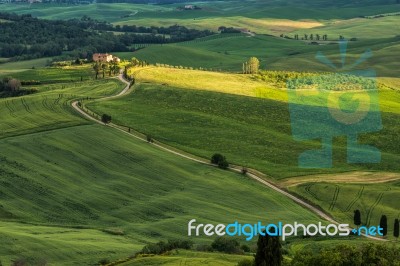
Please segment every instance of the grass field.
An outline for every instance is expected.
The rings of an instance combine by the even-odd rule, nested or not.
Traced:
[[[349,4],[344,1],[327,2],[323,0],[304,1],[296,0],[288,7],[280,1],[235,1],[195,2],[203,10],[177,11],[184,4],[142,5],[124,3],[79,5],[37,4],[1,4],[2,12],[14,12],[49,19],[80,18],[85,15],[117,25],[164,26],[179,24],[191,28],[216,30],[221,25],[246,28],[256,32],[255,37],[244,34],[223,34],[181,43],[149,46],[134,52],[114,53],[124,59],[135,57],[149,62],[196,68],[231,71],[227,73],[151,66],[133,71],[137,82],[131,94],[110,100],[89,100],[116,94],[125,86],[114,78],[95,80],[91,65],[57,68],[45,67],[52,58],[13,62],[0,58],[0,78],[10,76],[23,80],[37,80],[42,84],[28,87],[38,89],[38,93],[26,96],[0,99],[1,118],[0,129],[0,264],[9,265],[16,260],[26,261],[29,266],[46,262],[50,265],[95,265],[101,259],[116,261],[129,257],[148,243],[170,239],[187,239],[187,222],[194,218],[200,223],[262,222],[317,223],[322,219],[283,196],[245,176],[196,163],[162,150],[109,127],[95,124],[82,118],[70,106],[72,100],[84,97],[86,106],[100,115],[106,113],[112,116],[113,123],[127,126],[178,149],[206,158],[217,152],[226,156],[229,162],[257,169],[270,176],[279,185],[317,205],[341,222],[352,224],[354,209],[361,209],[363,223],[376,226],[382,213],[389,217],[389,234],[392,234],[393,218],[399,218],[400,170],[400,81],[397,69],[400,51],[398,29],[399,15],[368,19],[360,17],[390,13],[398,9],[398,5],[376,5],[376,0],[364,1],[362,7]],[[333,70],[314,59],[319,50],[338,64],[341,60],[336,40],[339,35],[358,37],[358,41],[350,42],[346,64],[350,65],[367,49],[372,49],[374,56],[358,68],[375,68],[381,84],[380,103],[384,128],[380,132],[360,135],[360,141],[365,144],[372,144],[382,151],[382,162],[378,164],[346,164],[346,137],[334,137],[333,169],[306,170],[298,167],[298,155],[305,150],[320,148],[320,140],[297,142],[292,138],[287,91],[270,81],[261,81],[250,75],[240,75],[242,64],[252,56],[260,58],[262,70],[327,71]],[[179,250],[166,255],[134,259],[120,265],[236,265],[238,260],[252,257]],[[356,237],[336,238],[317,237],[309,239],[298,237],[283,244],[288,256],[304,248],[314,249],[344,243],[359,245],[371,240]],[[295,34],[328,34],[331,41],[318,45],[277,37],[282,33],[291,36]],[[197,244],[210,244],[214,238],[200,237],[191,239]],[[317,100],[310,108],[320,108]],[[254,249],[255,240],[248,244]]]
[[[1,257],[14,258],[18,256],[32,258],[37,256],[38,248],[48,245],[53,249],[41,253],[47,260],[60,262],[65,257],[71,257],[67,264],[73,264],[90,255],[93,261],[97,261],[106,255],[101,250],[115,251],[111,258],[129,256],[141,245],[151,241],[169,238],[185,238],[188,221],[193,218],[203,222],[228,223],[233,221],[252,222],[260,220],[275,222],[279,220],[311,222],[319,218],[295,204],[291,200],[240,175],[200,165],[171,155],[143,142],[135,140],[110,128],[98,125],[88,125],[61,129],[0,140],[2,155],[0,163],[2,172],[0,196],[1,207],[0,217],[3,222],[14,223],[28,221],[24,226],[29,232],[21,237],[33,238],[31,242],[22,242],[18,245],[14,245],[15,250],[11,254],[9,249],[0,248]],[[107,237],[101,231],[110,232],[110,237],[115,245],[115,249],[108,243],[99,248],[98,254],[90,254],[95,247],[88,250],[83,250],[73,244],[77,236],[81,233],[83,238],[82,247],[90,240]],[[52,242],[43,243],[43,231],[37,225],[64,228],[56,230],[54,239],[65,239],[65,248],[70,242],[72,247],[67,249]],[[192,239],[198,243],[208,241],[204,237]],[[122,234],[119,238],[113,235],[114,231]],[[71,227],[79,232],[70,234]],[[117,250],[119,240],[123,249]],[[43,246],[36,245],[36,237]],[[90,239],[91,230],[97,230]],[[126,253],[127,248],[131,248],[132,252]],[[8,232],[3,229],[1,234]],[[95,244],[102,245],[101,241]]]
[[[24,72],[30,69],[43,67],[47,65],[51,59],[52,58],[41,58],[39,59],[27,60],[23,61],[9,62],[5,62],[0,64],[0,76],[13,75],[17,73]]]
[[[165,152],[104,126],[90,124],[71,110],[70,103],[72,99],[88,97],[102,97],[113,94],[122,89],[122,84],[113,79],[67,82],[70,78],[90,73],[86,68],[65,69],[47,68],[31,70],[19,77],[52,83],[37,86],[39,92],[29,96],[1,99],[0,102],[8,112],[2,118],[2,129],[0,137],[0,183],[0,237],[5,241],[0,250],[1,262],[6,265],[12,260],[21,259],[33,264],[43,261],[58,265],[92,264],[104,258],[115,260],[129,256],[149,242],[170,238],[184,238],[186,234],[186,222],[194,217],[202,222],[229,223],[235,221],[252,222],[260,220],[274,222],[281,220],[310,222],[318,218],[283,196],[266,188],[243,176],[197,164]],[[202,237],[193,240],[197,243],[204,243],[213,240]],[[222,255],[214,261],[222,260]]]
[[[241,2],[231,1],[213,1],[209,2],[192,2],[202,7],[202,10],[182,11],[177,10],[177,7],[182,7],[182,4],[154,5],[128,4],[121,3],[105,4],[101,3],[88,5],[40,4],[2,4],[2,10],[5,11],[23,14],[29,13],[42,18],[53,19],[61,19],[80,18],[85,15],[101,20],[131,24],[141,19],[153,19],[157,18],[171,20],[178,18],[181,24],[186,24],[193,23],[194,18],[206,21],[206,24],[213,24],[217,27],[227,22],[231,17],[242,16],[249,18],[262,20],[267,18],[299,20],[310,20],[310,18],[317,20],[342,19],[348,19],[364,15],[368,16],[387,13],[391,13],[396,9],[397,5],[374,5],[373,3],[360,5],[346,5],[340,4],[336,6],[332,5],[332,2],[324,1],[316,1],[311,5],[309,0],[306,5],[301,1],[292,1],[291,6],[289,8],[278,1],[267,3],[264,1],[245,1]]]
[[[394,219],[400,218],[399,204],[400,184],[399,180],[394,182],[381,184],[377,183],[371,184],[354,184],[332,183],[307,183],[292,187],[288,189],[302,196],[315,203],[341,221],[345,221],[352,225],[354,210],[359,209],[362,215],[362,222],[364,225],[373,226],[379,225],[381,215],[387,215],[389,228],[388,232],[388,236],[392,237]]]
[[[34,88],[38,88],[39,92],[28,96],[16,98],[6,98],[0,99],[0,105],[4,111],[2,115],[2,122],[0,126],[0,138],[11,136],[31,133],[39,130],[43,131],[57,128],[74,126],[87,123],[87,121],[77,116],[70,105],[71,100],[84,97],[102,97],[113,94],[122,89],[123,85],[116,80],[110,79],[106,81],[93,81],[70,83],[66,84],[64,83],[34,86]]]
[[[321,35],[326,34],[334,38],[338,38],[339,35],[341,35],[348,39],[352,38],[356,38],[360,40],[370,39],[374,39],[391,38],[399,35],[396,26],[400,23],[400,16],[385,16],[387,17],[371,18],[357,18],[346,20],[334,20],[327,23],[323,26],[311,29],[298,29],[290,33],[292,35],[296,33],[300,35],[301,38],[305,34],[315,34],[313,35],[319,34]],[[377,29],[379,29],[379,34],[376,34]]]
[[[179,251],[174,251],[171,255],[167,255],[150,257],[138,258],[128,262],[120,265],[126,266],[147,265],[164,265],[168,266],[177,265],[200,266],[204,265],[215,266],[232,266],[237,264],[240,260],[247,259],[251,260],[253,256],[233,255],[218,253],[213,253],[197,252],[182,250],[177,250]]]
[[[261,61],[261,69],[296,71],[330,72],[334,70],[315,59],[317,52],[321,51],[336,64],[340,66],[341,59],[337,43],[322,45],[310,45],[306,42],[285,39],[271,36],[261,35],[250,37],[246,35],[230,34],[223,34],[184,43],[163,45],[155,45],[130,53],[122,53],[121,56],[126,59],[134,57],[153,63],[161,63],[176,66],[211,68],[217,70],[242,72],[242,64],[252,56],[256,56]],[[383,38],[379,40],[363,40],[349,43],[346,55],[346,64],[350,66],[369,48],[373,53],[373,57],[354,69],[362,69],[373,68],[379,77],[398,77],[396,62],[400,47],[398,43],[399,37]]]
[[[134,74],[145,83],[136,87],[135,92],[126,97],[117,100],[97,102],[88,105],[98,113],[108,113],[112,115],[115,122],[134,128],[159,140],[208,159],[214,152],[221,152],[233,163],[256,168],[276,178],[280,178],[315,173],[315,170],[306,170],[297,168],[297,157],[303,150],[319,148],[319,141],[305,142],[295,142],[291,136],[289,111],[283,90],[270,89],[271,95],[266,90],[263,96],[268,99],[261,99],[254,97],[261,90],[241,89],[242,81],[247,78],[228,74],[224,80],[222,74],[205,72],[201,76],[209,86],[204,86],[205,90],[214,90],[214,92],[199,91],[201,80],[191,85],[190,70],[181,70],[157,68],[140,70]],[[361,138],[363,143],[372,143],[382,150],[383,162],[377,165],[347,165],[345,137],[337,137],[334,142],[334,168],[326,172],[335,172],[355,170],[372,170],[399,171],[399,150],[396,134],[398,130],[398,108],[399,92],[391,90],[382,90],[380,94],[381,110],[384,111],[383,118],[384,129],[380,133],[366,134]],[[150,84],[146,82],[160,82],[165,77],[166,84]],[[248,97],[226,94],[231,93],[252,96]],[[154,70],[153,74],[146,74]]]

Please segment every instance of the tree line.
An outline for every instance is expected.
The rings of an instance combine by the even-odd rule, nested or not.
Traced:
[[[382,230],[383,237],[386,237],[388,232],[388,220],[387,216],[383,214],[380,219],[379,225]],[[400,234],[400,222],[398,218],[397,217],[394,221],[393,226],[393,236],[397,239],[399,238]],[[360,210],[355,210],[354,213],[353,220],[354,224],[358,227],[362,225],[361,213]]]
[[[17,79],[10,77],[6,77],[1,80],[0,81],[0,98],[13,97],[25,95],[30,94],[37,92],[37,90],[35,89],[25,89],[20,86],[22,86],[22,82]],[[26,82],[28,83],[24,83],[24,85],[31,85],[30,82]]]
[[[166,27],[159,27],[113,26],[105,22],[101,22],[84,17],[82,19],[60,20],[47,20],[35,18],[30,15],[19,15],[8,13],[0,13],[0,19],[4,20],[0,28],[0,57],[12,58],[19,60],[54,56],[58,56],[66,52],[73,52],[73,57],[87,58],[91,58],[93,53],[102,52],[133,51],[132,45],[138,43],[153,43],[157,44],[187,41],[213,34],[213,32],[206,30],[196,30],[177,25]],[[118,29],[124,32],[124,34],[116,34],[112,31],[118,31]]]

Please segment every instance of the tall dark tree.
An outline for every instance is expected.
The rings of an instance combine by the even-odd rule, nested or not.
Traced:
[[[383,236],[386,236],[387,235],[388,227],[387,221],[387,217],[386,215],[382,215],[380,221],[380,227],[382,228],[382,232]]]
[[[259,235],[257,246],[257,251],[255,257],[255,266],[280,266],[283,260],[282,251],[282,247],[278,236],[271,236],[266,233],[265,236]]]
[[[361,212],[359,210],[355,210],[354,213],[354,223],[358,228],[361,224]]]
[[[394,232],[393,234],[396,239],[398,239],[400,235],[400,224],[399,219],[395,219],[394,226]]]

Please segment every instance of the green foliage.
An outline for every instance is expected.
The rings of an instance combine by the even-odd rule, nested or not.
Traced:
[[[395,219],[394,224],[393,236],[397,239],[399,238],[400,234],[400,224],[399,219]]]
[[[215,153],[217,154],[214,154],[211,158],[211,163],[213,164],[217,164],[225,159],[225,157],[221,154]]]
[[[168,242],[160,241],[156,243],[152,244],[147,244],[149,245],[144,246],[141,252],[136,254],[153,254],[158,255],[163,254],[168,251],[170,251],[176,249],[184,249],[188,250],[192,248],[193,246],[193,242],[188,240],[168,240]]]
[[[13,23],[2,23],[0,30],[0,57],[15,57],[15,59],[29,59],[48,56],[59,56],[66,50],[80,57],[91,59],[92,54],[98,51],[106,51],[110,52],[121,51],[129,51],[128,47],[134,43],[165,43],[192,40],[199,37],[204,37],[213,33],[208,30],[201,30],[189,29],[185,27],[176,25],[159,28],[154,27],[150,28],[141,27],[125,26],[118,28],[109,23],[96,21],[86,17],[79,20],[60,20],[52,21],[34,18],[30,15],[25,15],[19,16],[15,14],[0,13],[0,19],[11,21]],[[154,34],[135,34],[138,33],[147,33],[156,30],[163,34],[168,34],[170,38],[165,38],[164,35],[159,36]],[[113,31],[124,32],[126,34],[114,34]]]
[[[380,228],[382,228],[382,232],[383,236],[386,236],[388,232],[388,224],[387,217],[386,215],[382,215],[380,221],[379,226],[380,224]]]
[[[264,236],[260,234],[257,243],[257,251],[255,255],[255,261],[254,259],[255,266],[280,266],[283,260],[282,251],[282,246],[280,242],[279,236],[271,236],[266,232]]]
[[[370,243],[359,246],[352,246],[343,244],[334,247],[321,249],[316,253],[309,250],[304,250],[297,252],[290,265],[297,266],[314,266],[325,265],[329,266],[342,265],[400,265],[400,249],[395,246],[380,244],[374,244]]]
[[[211,163],[214,164],[218,165],[218,167],[222,169],[226,169],[229,168],[229,164],[227,160],[226,161],[226,157],[220,154],[216,153],[211,158]]]
[[[281,88],[287,87],[287,82],[291,79],[300,79],[308,77],[314,76],[317,74],[315,73],[304,72],[284,71],[265,71],[261,70],[257,76],[256,75],[257,78],[266,82],[272,83]]]
[[[243,74],[256,74],[259,72],[260,62],[256,57],[251,57],[250,59],[243,64]]]
[[[244,244],[242,246],[241,244],[241,248],[240,246],[241,250],[243,250],[243,252],[247,252],[245,253],[250,252],[250,247],[248,245]]]
[[[360,226],[361,224],[361,214],[360,210],[355,210],[354,213],[354,223],[356,226]]]
[[[148,143],[153,143],[154,141],[154,140],[151,135],[146,135],[146,139]]]
[[[237,254],[242,253],[242,250],[240,248],[240,243],[235,239],[227,237],[219,237],[215,239],[211,245],[212,249],[216,251],[222,252],[230,254]]]
[[[101,116],[101,120],[104,124],[108,124],[110,123],[112,118],[111,117],[110,115],[104,114]]]

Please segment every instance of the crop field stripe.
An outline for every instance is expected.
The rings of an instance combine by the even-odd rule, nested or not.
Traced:
[[[337,201],[338,196],[340,191],[340,187],[337,185],[335,185],[335,189],[332,201],[329,208],[331,210],[333,210]]]
[[[313,192],[312,193],[311,189],[314,185],[314,183],[312,183],[310,184],[305,187],[305,191],[309,194],[314,198],[318,200],[319,200],[318,196]]]
[[[350,211],[350,210],[353,206],[361,197],[363,193],[365,186],[361,186],[361,187],[356,196],[349,204],[346,208],[345,210],[346,212]]]
[[[32,114],[32,112],[29,107],[27,103],[26,102],[25,98],[23,96],[21,99],[21,102],[27,112]]]
[[[5,100],[7,101],[4,101],[6,108],[8,109],[11,116],[16,117],[15,111],[12,107],[11,105],[12,104],[13,104],[13,102],[11,99],[11,103],[10,105],[10,101],[9,100]]]
[[[367,215],[366,219],[366,223],[369,227],[371,221],[372,213],[377,205],[379,204],[383,197],[384,192],[382,192],[378,195],[377,199],[369,209]]]

